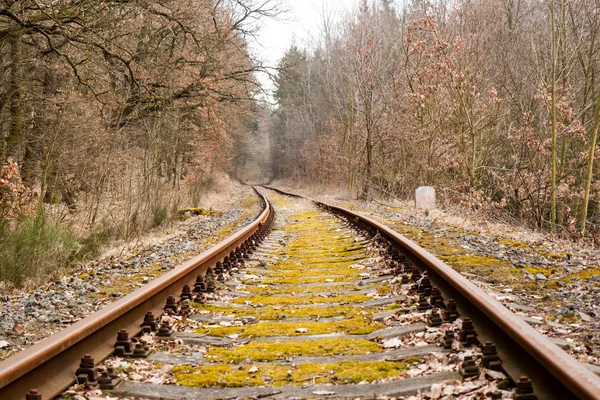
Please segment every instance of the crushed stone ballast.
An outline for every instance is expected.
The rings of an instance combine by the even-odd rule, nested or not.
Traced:
[[[256,221],[212,249],[65,330],[0,363],[0,398],[36,400],[49,399],[62,392],[74,398],[146,399],[291,398],[409,398],[413,400],[437,398],[513,398],[517,399],[600,398],[600,379],[484,292],[415,244],[378,222],[341,208],[266,189],[258,189],[265,208]]]

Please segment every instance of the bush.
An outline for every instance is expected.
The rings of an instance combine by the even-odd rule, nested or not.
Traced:
[[[56,276],[58,272],[69,266],[74,259],[80,246],[75,236],[70,233],[62,227],[46,218],[43,211],[39,211],[35,217],[31,217],[21,220],[17,226],[11,229],[6,223],[0,229],[0,280],[10,282],[19,288],[28,279],[38,280],[50,278]]]
[[[157,227],[161,225],[167,220],[168,216],[168,214],[167,207],[166,207],[158,205],[152,207],[152,221],[151,228],[153,228]]]

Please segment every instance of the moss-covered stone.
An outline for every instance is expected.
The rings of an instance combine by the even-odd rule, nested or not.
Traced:
[[[250,325],[214,328],[200,328],[195,332],[200,333],[206,333],[212,336],[217,336],[222,337],[233,334],[237,334],[241,337],[259,337],[282,336],[295,336],[336,333],[354,334],[358,335],[367,334],[385,327],[383,324],[370,321],[366,316],[360,314],[351,318],[333,322],[320,322],[316,321],[296,322],[279,322],[263,321]],[[304,328],[308,331],[297,332],[297,328]]]
[[[197,309],[203,311],[208,311],[216,315],[231,316],[236,317],[251,316],[263,320],[279,320],[281,315],[285,315],[288,318],[327,318],[344,316],[349,318],[357,314],[360,310],[352,306],[313,307],[293,307],[295,306],[284,307],[276,305],[251,309],[242,309],[233,307],[211,306],[213,305],[193,303],[193,306]]]
[[[252,304],[271,305],[306,305],[318,303],[349,303],[351,304],[363,302],[370,300],[368,296],[361,294],[351,294],[349,295],[341,295],[329,297],[317,296],[257,296],[249,298],[247,297],[241,297],[233,300],[233,303],[242,304],[246,303],[250,300]]]
[[[365,381],[370,382],[381,379],[402,378],[405,370],[409,369],[402,363],[385,361],[371,362],[365,362],[343,361],[343,362],[315,364],[301,364],[296,366],[284,365],[260,365],[255,373],[249,365],[242,368],[226,364],[203,365],[198,367],[184,366],[174,367],[173,372],[178,383],[184,386],[201,388],[216,387],[271,386],[314,384],[336,383],[341,384],[354,384]]]
[[[236,363],[248,360],[251,361],[268,362],[291,357],[308,356],[356,355],[383,351],[380,345],[371,341],[359,339],[337,338],[329,338],[312,341],[268,342],[263,342],[255,341],[243,346],[232,348],[209,348],[206,357],[206,361],[213,361],[232,362]]]

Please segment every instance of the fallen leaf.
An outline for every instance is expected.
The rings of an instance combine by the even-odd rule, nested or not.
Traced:
[[[398,338],[391,338],[393,339],[384,340],[383,343],[383,347],[386,348],[397,348],[401,346],[402,344],[401,340]]]

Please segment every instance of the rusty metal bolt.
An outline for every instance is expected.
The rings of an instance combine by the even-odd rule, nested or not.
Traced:
[[[237,254],[235,251],[231,251],[229,256],[231,267],[232,268],[234,268],[238,266],[238,259]]]
[[[204,279],[202,275],[198,275],[195,282],[194,289],[194,293],[205,293],[206,291],[206,285],[204,281]]]
[[[166,301],[164,308],[165,311],[171,311],[175,313],[177,313],[178,308],[176,299],[172,296],[169,296]]]
[[[417,307],[418,311],[425,311],[431,309],[432,307],[428,302],[426,297],[424,295],[420,295],[419,300],[418,306]]]
[[[438,287],[433,287],[432,285],[429,302],[433,307],[443,308],[444,304],[443,303],[443,298]]]
[[[113,367],[109,367],[107,368],[107,372],[109,376],[112,379],[117,379],[118,377],[118,376],[115,372]]]
[[[162,338],[167,337],[171,337],[173,333],[173,330],[167,321],[163,321],[157,333],[157,336]]]
[[[110,390],[114,389],[119,382],[119,381],[118,377],[113,379],[107,371],[102,371],[98,381],[101,390]]]
[[[145,330],[150,331],[152,332],[157,330],[158,328],[158,323],[155,318],[152,312],[147,312],[144,317],[144,321],[140,324]]]
[[[214,293],[216,289],[216,286],[214,280],[212,280],[208,282],[207,287],[207,293]]]
[[[482,355],[481,365],[485,368],[492,370],[499,371],[502,369],[501,365],[502,363],[500,358],[497,353],[496,347],[493,343],[488,341],[484,343],[482,347],[482,351],[483,357]]]
[[[466,345],[472,345],[477,344],[477,334],[473,326],[472,322],[469,318],[465,318],[462,322],[462,326],[459,335],[459,341]]]
[[[445,331],[444,337],[442,341],[442,346],[443,344],[444,349],[451,349],[452,347],[453,342],[455,338],[455,336],[454,332],[447,330],[449,331]]]
[[[26,400],[42,400],[42,396],[37,389],[31,389],[26,395]]]
[[[410,283],[410,279],[408,274],[403,274],[401,280],[401,284],[406,284]]]
[[[514,399],[519,400],[536,400],[537,396],[535,395],[531,380],[527,376],[522,376],[517,383],[516,382],[517,387],[515,391]]]
[[[129,353],[132,351],[133,345],[127,330],[120,330],[117,335],[117,339],[115,345],[114,344],[115,349],[120,348],[118,347],[122,348],[122,352],[125,353]],[[115,351],[118,353],[119,355],[119,351]]]
[[[144,358],[148,357],[151,353],[151,350],[148,348],[142,343],[139,342],[135,344],[135,347],[131,356],[131,357],[138,358]]]
[[[456,308],[456,304],[454,300],[453,299],[449,299],[447,303],[446,309],[442,312],[442,317],[445,322],[452,322],[459,318],[459,314]]]
[[[241,248],[239,247],[238,246],[235,250],[236,257],[239,261],[243,261],[243,253]]]
[[[224,275],[223,274],[219,274],[217,277],[217,281],[221,282],[225,282],[225,280],[226,280]]]
[[[195,303],[202,304],[205,302],[205,294],[203,293],[199,293],[196,297],[195,295],[194,301]]]
[[[92,385],[96,383],[98,378],[98,369],[94,363],[94,358],[89,354],[85,354],[81,359],[80,365],[75,374],[77,378],[77,382]]]
[[[461,364],[459,368],[459,373],[465,378],[473,377],[474,376],[478,376],[480,372],[479,368],[476,364],[473,356],[467,356]]]
[[[180,315],[187,317],[187,316],[191,314],[191,311],[190,300],[186,299],[187,300],[183,300],[181,306],[180,311]],[[182,321],[185,322],[185,319]]]
[[[425,275],[421,280],[419,285],[418,288],[418,292],[426,296],[430,296],[432,288],[429,277]]]
[[[232,266],[232,264],[229,258],[229,257],[226,256],[223,262],[223,268],[222,272],[230,270]]]
[[[443,322],[437,310],[433,309],[435,310],[432,310],[430,316],[427,318],[427,322],[430,327],[435,327],[440,326]]]
[[[193,295],[190,287],[187,284],[183,286],[182,291],[180,298],[182,301],[188,299],[186,300],[191,300],[193,299]]]
[[[517,383],[516,393],[519,394],[529,394],[533,393],[533,388],[531,379],[525,376],[521,376],[518,382]]]
[[[214,279],[214,269],[209,267],[206,272],[205,277],[205,282],[207,282],[213,279]]]
[[[413,270],[411,276],[411,281],[416,282],[417,282],[420,280],[422,276],[418,268],[413,268]]]
[[[220,261],[218,261],[215,266],[214,270],[214,274],[217,275],[223,273],[223,263]]]

